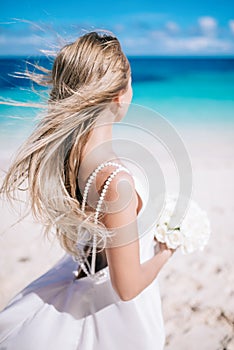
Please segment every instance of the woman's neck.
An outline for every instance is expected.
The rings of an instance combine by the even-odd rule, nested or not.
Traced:
[[[84,179],[100,164],[109,160],[114,161],[118,158],[114,151],[112,142],[113,140],[112,134],[113,130],[113,123],[114,117],[109,114],[104,116],[98,120],[93,128],[90,133],[88,139],[86,143],[83,147],[81,151],[80,160],[80,170],[82,173],[82,179]]]

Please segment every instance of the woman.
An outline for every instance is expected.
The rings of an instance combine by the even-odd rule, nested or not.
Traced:
[[[113,123],[122,120],[128,109],[132,96],[130,64],[121,49],[119,41],[113,35],[91,32],[80,37],[74,42],[62,48],[55,59],[51,73],[42,68],[44,74],[32,75],[31,78],[41,84],[52,84],[46,115],[20,149],[4,180],[2,191],[9,197],[23,184],[27,185],[30,201],[30,207],[35,217],[44,224],[48,233],[54,226],[59,241],[66,252],[63,258],[45,274],[17,294],[0,314],[0,349],[36,349],[78,349],[82,350],[119,349],[123,348],[144,350],[163,349],[165,339],[157,277],[160,270],[174,252],[162,244],[157,243],[159,248],[156,254],[153,230],[140,238],[136,219],[145,206],[145,192],[140,185],[140,181],[120,160],[114,152],[111,144]]]

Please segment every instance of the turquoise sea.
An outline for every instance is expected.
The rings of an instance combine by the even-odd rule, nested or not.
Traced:
[[[213,127],[221,125],[230,128],[234,128],[234,58],[174,57],[129,57],[131,65],[133,82],[133,104],[138,104],[155,110],[169,120],[173,125]],[[30,91],[30,81],[13,77],[14,72],[23,72],[26,67],[25,61],[37,62],[47,67],[51,67],[51,62],[41,57],[30,58],[16,57],[1,57],[0,62],[0,98],[12,99],[22,101],[39,101],[41,96]],[[37,109],[0,105],[0,136],[2,141],[15,140],[19,137],[28,133],[33,126],[34,119],[38,112]]]

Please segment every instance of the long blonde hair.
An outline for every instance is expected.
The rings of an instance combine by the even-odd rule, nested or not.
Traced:
[[[99,220],[97,226],[94,222],[94,210],[88,206],[85,210],[85,216],[81,209],[81,205],[77,197],[78,185],[77,179],[81,152],[96,121],[103,110],[121,90],[126,90],[130,75],[130,66],[126,57],[123,53],[119,42],[114,35],[98,33],[94,31],[81,36],[74,42],[66,45],[60,50],[55,59],[51,71],[41,67],[36,67],[42,70],[40,74],[26,72],[26,76],[42,85],[52,85],[45,115],[40,121],[33,132],[20,148],[4,179],[1,191],[9,200],[26,181],[30,202],[30,208],[35,218],[45,225],[45,232],[49,233],[54,226],[58,238],[63,248],[73,256],[77,257],[77,244],[79,240],[78,227],[82,227],[92,236],[93,229],[98,234],[99,242],[104,247],[108,231]]]

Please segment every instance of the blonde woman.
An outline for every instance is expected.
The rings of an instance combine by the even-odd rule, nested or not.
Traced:
[[[165,338],[160,296],[157,277],[160,270],[172,255],[173,251],[154,241],[154,235],[152,231],[139,238],[137,219],[139,213],[145,205],[146,196],[136,177],[121,161],[114,152],[111,144],[113,123],[122,120],[132,99],[131,74],[129,62],[121,49],[119,41],[111,34],[92,32],[80,37],[74,42],[63,47],[55,58],[51,72],[42,68],[42,74],[32,74],[31,78],[41,84],[52,85],[45,115],[38,124],[34,131],[21,147],[4,180],[1,190],[9,199],[22,185],[28,189],[30,207],[35,218],[44,224],[47,233],[54,228],[58,239],[65,251],[64,257],[45,274],[33,282],[15,296],[0,314],[0,348],[6,350],[14,349],[29,350],[79,350],[117,350],[121,349],[144,350],[163,349]],[[154,244],[160,245],[156,254]]]

